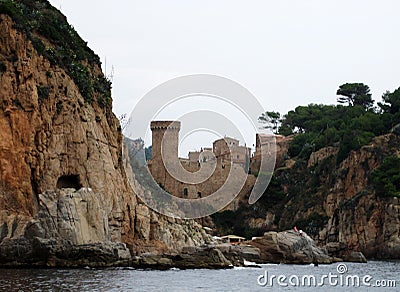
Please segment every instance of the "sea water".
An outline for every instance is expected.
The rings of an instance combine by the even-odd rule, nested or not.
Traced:
[[[341,290],[350,291],[354,290],[365,291],[375,290],[380,291],[400,291],[400,261],[371,261],[365,264],[351,263],[340,263],[329,265],[275,265],[271,264],[263,265],[259,268],[249,267],[220,270],[195,269],[189,270],[170,269],[165,271],[151,270],[138,270],[130,268],[87,269],[0,269],[0,291],[272,291],[284,289],[291,291],[301,290],[306,291],[337,291]],[[381,286],[378,290],[375,286]]]

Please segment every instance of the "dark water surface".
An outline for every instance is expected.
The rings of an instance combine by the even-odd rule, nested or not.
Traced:
[[[262,265],[262,268],[237,268],[229,270],[173,270],[161,271],[124,269],[120,268],[100,269],[0,269],[0,291],[274,291],[282,288],[275,278],[271,288],[270,283],[263,287],[257,283],[260,275],[265,275],[260,280],[262,285],[266,275],[269,277],[283,275],[287,278],[281,282],[288,285],[283,290],[324,291],[350,291],[354,290],[363,291],[400,291],[400,262],[392,262],[372,261],[366,264],[345,263],[346,267],[342,266],[341,275],[337,269],[338,264],[313,266],[287,265]],[[295,285],[297,277],[301,284],[303,275],[311,275],[315,277],[317,282],[324,283],[323,287],[318,287],[318,283],[309,287],[306,279],[305,285],[301,287],[295,287],[289,283],[289,277]],[[365,286],[361,282],[359,288],[355,287],[350,279],[346,285],[346,275],[357,275],[362,281],[362,277],[368,275],[372,277],[368,282],[371,286]],[[329,273],[338,279],[342,275],[343,284],[329,285],[328,279]],[[378,285],[392,286],[394,282],[397,287],[376,288],[372,287],[377,284],[376,280],[386,280]]]

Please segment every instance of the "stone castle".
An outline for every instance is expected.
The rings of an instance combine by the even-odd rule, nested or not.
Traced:
[[[227,179],[228,175],[247,175],[246,181],[238,197],[242,198],[249,195],[255,183],[261,159],[261,145],[265,145],[271,143],[275,138],[279,139],[280,136],[256,134],[256,150],[253,156],[249,147],[239,145],[239,140],[233,138],[227,137],[219,139],[213,142],[213,148],[202,148],[201,151],[193,151],[189,152],[189,158],[178,158],[178,151],[180,124],[180,121],[152,121],[150,126],[152,133],[152,159],[147,162],[150,172],[159,185],[174,196],[191,199],[201,198],[210,195],[215,192],[224,184]],[[273,147],[266,147],[267,154],[271,157],[272,155],[271,151],[278,151]],[[189,175],[194,173],[199,178],[197,182],[191,181]],[[206,173],[211,174],[207,176]]]

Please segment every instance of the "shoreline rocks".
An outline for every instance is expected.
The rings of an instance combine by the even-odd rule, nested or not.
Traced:
[[[19,267],[23,268],[30,267],[57,268],[61,267],[68,268],[94,267],[98,268],[103,267],[126,266],[130,266],[132,261],[129,251],[124,243],[104,242],[78,245],[74,245],[66,241],[57,241],[54,239],[43,239],[39,238],[27,239],[21,238],[19,239],[8,239],[3,241],[0,245],[0,267],[5,268],[15,268]]]
[[[289,231],[277,232],[266,232],[263,237],[256,238],[248,243],[251,245],[260,249],[260,258],[255,262],[262,263],[275,263],[298,264],[309,264],[313,263],[318,264],[330,264],[334,262],[333,258],[329,256],[326,250],[317,246],[314,240],[310,238],[304,231],[301,236],[293,230],[287,230]]]
[[[291,230],[280,232],[267,232],[261,237],[237,245],[227,244],[211,244],[200,246],[191,246],[183,247],[180,252],[158,254],[154,253],[143,253],[138,256],[132,256],[130,251],[124,243],[106,242],[76,244],[64,239],[46,239],[37,237],[12,239],[8,238],[3,240],[0,244],[0,267],[38,267],[51,268],[55,267],[76,268],[89,267],[93,268],[114,267],[131,267],[139,269],[147,269],[164,270],[173,268],[184,269],[230,269],[234,267],[246,267],[245,261],[260,264],[272,263],[297,264],[330,264],[340,261],[366,263],[366,257],[360,252],[353,252],[340,258],[330,256],[326,248],[319,247],[304,231],[301,235]]]
[[[358,252],[351,252],[350,254],[346,255],[343,257],[343,261],[348,262],[363,263],[367,263],[367,260],[363,254],[364,253]]]

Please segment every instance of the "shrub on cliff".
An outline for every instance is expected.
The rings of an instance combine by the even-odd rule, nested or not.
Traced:
[[[32,44],[36,51],[50,61],[53,66],[58,66],[64,69],[74,81],[85,101],[89,103],[96,101],[103,108],[111,109],[111,84],[109,80],[103,76],[99,77],[92,75],[95,67],[101,68],[101,63],[99,57],[88,47],[86,42],[80,37],[76,31],[67,21],[66,17],[46,0],[23,0],[19,1],[5,0],[0,0],[0,14],[5,14],[11,17],[14,22],[14,27],[25,34]]]
[[[372,173],[371,175],[373,187],[375,188],[377,195],[385,197],[392,197],[396,196],[400,197],[400,159],[396,156],[389,156],[384,159],[382,164],[376,169]]]

